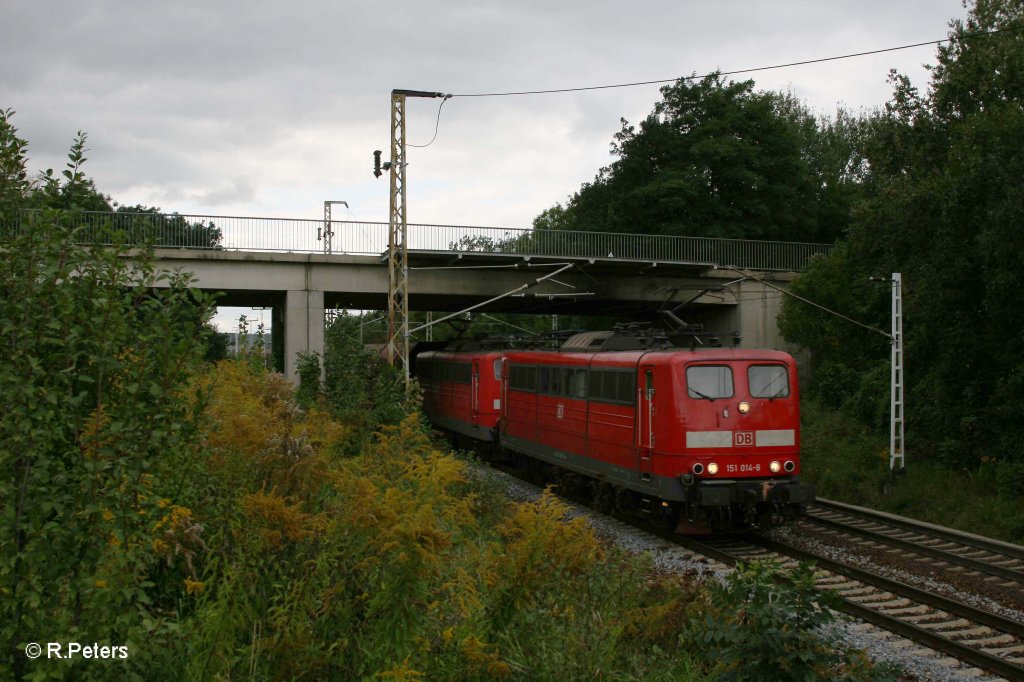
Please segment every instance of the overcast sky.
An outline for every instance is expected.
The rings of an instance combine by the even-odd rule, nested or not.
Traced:
[[[0,107],[17,110],[13,121],[30,146],[29,170],[61,169],[76,130],[88,132],[87,174],[116,201],[190,214],[319,218],[326,199],[347,200],[351,213],[336,208],[335,218],[387,221],[388,179],[372,176],[372,150],[389,150],[390,91],[394,88],[439,91],[456,95],[608,85],[765,66],[942,39],[951,19],[967,16],[960,0],[754,1],[635,0],[628,2],[565,0],[467,0],[463,2],[389,2],[217,0],[7,1],[0,24]],[[539,212],[568,197],[610,160],[609,144],[623,117],[634,123],[649,113],[660,96],[657,84],[577,93],[499,97],[455,97],[443,105],[436,141],[427,149],[409,149],[407,210],[409,222],[526,227]],[[838,104],[854,110],[881,106],[888,99],[887,70],[897,68],[924,89],[936,49],[927,46],[898,52],[751,74],[760,89],[790,90],[821,114],[833,114]],[[424,144],[433,136],[440,100],[408,100],[407,143]]]

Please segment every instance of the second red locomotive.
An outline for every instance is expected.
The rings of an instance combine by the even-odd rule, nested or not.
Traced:
[[[777,513],[788,514],[813,499],[813,489],[800,482],[799,400],[795,360],[784,352],[730,348],[647,348],[637,339],[606,331],[576,334],[557,350],[464,350],[423,352],[416,358],[416,373],[424,390],[424,412],[439,427],[603,481],[629,493],[642,505],[676,519],[680,533],[766,525]]]

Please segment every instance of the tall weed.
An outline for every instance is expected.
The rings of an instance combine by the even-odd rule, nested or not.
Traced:
[[[874,668],[861,652],[844,649],[826,628],[835,618],[830,608],[838,598],[831,592],[820,593],[815,587],[814,574],[810,566],[802,565],[782,580],[775,566],[769,562],[753,562],[739,567],[721,584],[712,584],[709,591],[709,609],[688,622],[686,641],[700,650],[718,679],[756,682],[836,680],[896,680],[898,673],[886,667]]]
[[[436,449],[417,413],[383,429],[355,456],[332,444],[353,433],[321,413],[295,408],[287,386],[245,363],[221,363],[211,377],[210,415],[220,427],[208,432],[211,506],[210,552],[203,564],[202,587],[190,595],[196,605],[189,662],[181,674],[192,679],[242,677],[334,679],[571,679],[598,675],[611,679],[636,679],[636,662],[654,657],[651,667],[697,674],[693,660],[672,646],[679,633],[680,617],[694,600],[681,583],[649,582],[645,565],[602,545],[582,520],[566,520],[566,508],[550,493],[534,503],[513,505],[479,497],[496,492],[471,478],[466,462]],[[496,527],[479,520],[496,515],[507,504]],[[283,444],[308,443],[308,450]]]
[[[812,401],[805,401],[802,411],[802,476],[816,484],[819,496],[878,509],[1017,543],[1024,542],[1024,492],[1020,465],[1011,457],[1001,457],[994,453],[982,455],[975,467],[953,469],[926,451],[916,449],[912,438],[907,439],[905,472],[894,477],[890,475],[886,436],[839,411],[831,411]]]

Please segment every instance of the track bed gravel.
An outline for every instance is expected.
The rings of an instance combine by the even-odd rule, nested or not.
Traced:
[[[992,676],[952,658],[942,656],[911,641],[869,624],[852,621],[841,615],[839,621],[832,626],[839,639],[848,646],[862,649],[875,661],[896,664],[906,672],[906,681],[951,682],[965,681],[986,682],[1002,679]],[[572,501],[567,501],[572,515],[586,518],[599,536],[628,552],[650,554],[656,570],[710,580],[722,580],[732,570],[728,566],[691,551],[618,519],[602,514]],[[516,501],[534,501],[542,494],[543,488],[483,465],[476,465],[476,475],[489,478],[499,484],[509,498]],[[798,525],[773,531],[778,541],[806,547],[811,551],[819,551],[829,545],[820,538],[802,539]],[[890,566],[890,570],[904,580],[913,567]],[[1024,618],[1024,614],[1011,607],[1003,616]],[[957,586],[949,583],[944,589],[959,595]],[[856,562],[866,562],[876,570],[871,558],[859,557]],[[928,584],[935,581],[925,576],[914,575]],[[986,605],[991,603],[986,596],[976,595]],[[832,547],[830,551],[840,552],[842,548]]]

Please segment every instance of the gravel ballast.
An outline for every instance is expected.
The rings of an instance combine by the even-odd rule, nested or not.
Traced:
[[[987,682],[1001,679],[925,648],[911,641],[869,624],[853,621],[840,614],[832,629],[843,645],[864,650],[873,661],[896,664],[919,681],[954,682],[960,681]],[[630,553],[649,553],[657,571],[695,576],[705,579],[723,580],[732,569],[724,564],[703,556],[639,529],[627,523],[566,500],[572,516],[585,518],[599,536]],[[483,465],[476,465],[477,475],[489,477],[502,488],[510,499],[516,501],[535,501],[542,494],[543,488]]]

